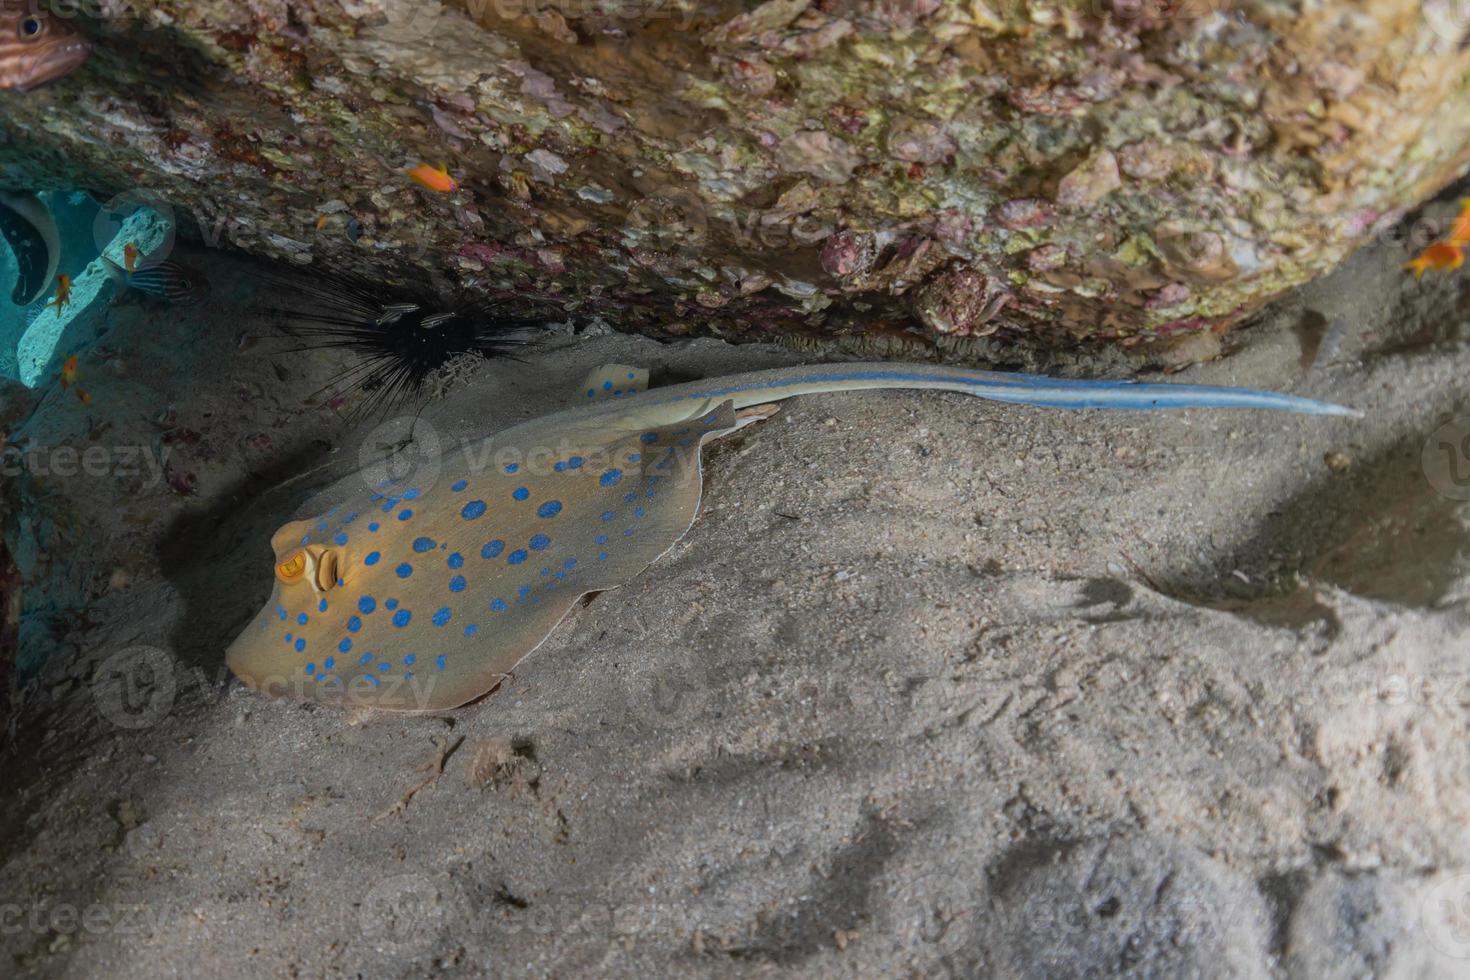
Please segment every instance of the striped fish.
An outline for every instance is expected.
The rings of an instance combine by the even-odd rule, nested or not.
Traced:
[[[31,0],[0,0],[0,90],[11,89],[26,91],[62,77],[79,67],[91,52],[91,44],[72,24],[40,8],[40,4]]]
[[[103,261],[109,275],[117,286],[120,294],[128,290],[140,292],[172,305],[190,305],[204,299],[209,292],[208,280],[199,272],[168,259],[150,263],[130,273],[124,267],[104,256]]]

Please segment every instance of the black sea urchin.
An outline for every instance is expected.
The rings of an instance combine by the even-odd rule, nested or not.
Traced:
[[[344,348],[360,355],[361,361],[334,379],[333,383],[368,395],[354,411],[387,410],[420,392],[427,378],[452,359],[469,352],[488,357],[505,357],[526,346],[551,314],[523,301],[504,301],[464,294],[447,301],[427,287],[390,286],[349,275],[333,274],[299,278],[266,277],[272,285],[300,295],[292,305],[268,306],[262,311],[274,317],[283,332],[302,341],[297,350]]]

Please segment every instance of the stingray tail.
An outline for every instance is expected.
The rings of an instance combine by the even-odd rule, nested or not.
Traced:
[[[1304,414],[1361,417],[1363,413],[1353,408],[1284,393],[1255,389],[1187,384],[1157,384],[1122,381],[1057,379],[1037,376],[1018,375],[1021,383],[979,382],[970,390],[975,395],[997,401],[1057,408],[1146,410],[1155,409],[1263,409]]]

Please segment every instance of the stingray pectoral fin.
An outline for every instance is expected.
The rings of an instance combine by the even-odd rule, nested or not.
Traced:
[[[27,306],[39,299],[55,279],[60,257],[59,232],[50,210],[33,194],[0,192],[0,236],[5,239],[16,259],[19,274],[10,298],[15,305]]]
[[[588,445],[575,453],[599,464],[555,474],[538,496],[552,496],[563,505],[555,516],[535,524],[550,542],[513,567],[517,574],[500,576],[474,605],[492,612],[480,621],[479,636],[446,658],[446,667],[423,679],[423,691],[408,690],[406,701],[379,705],[398,710],[440,710],[460,706],[495,688],[522,659],[538,647],[584,594],[621,587],[666,553],[689,531],[699,508],[702,488],[701,444],[738,426],[731,401],[701,405],[695,414],[668,425],[606,431],[601,445]]]
[[[579,387],[577,402],[585,402],[618,399],[635,395],[647,390],[649,373],[647,369],[623,364],[608,364],[599,367],[590,372]]]

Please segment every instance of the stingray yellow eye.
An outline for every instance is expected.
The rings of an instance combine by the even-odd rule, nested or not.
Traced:
[[[276,575],[283,583],[291,584],[301,579],[307,564],[305,550],[298,550],[276,565]]]

